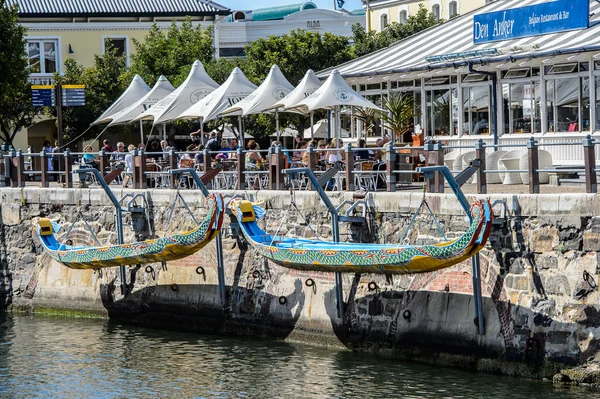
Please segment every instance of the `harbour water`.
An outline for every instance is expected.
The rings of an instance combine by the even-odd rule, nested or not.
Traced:
[[[548,382],[485,374],[372,357],[351,352],[249,338],[214,336],[143,328],[95,319],[81,319],[35,316],[0,316],[0,398],[276,398],[562,398],[600,398],[600,390],[577,387],[557,387]]]

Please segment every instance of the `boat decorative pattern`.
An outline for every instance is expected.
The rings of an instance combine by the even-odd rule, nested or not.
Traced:
[[[364,272],[405,274],[438,270],[462,262],[481,250],[487,241],[490,232],[492,215],[490,201],[475,201],[470,210],[472,220],[466,232],[454,240],[437,244],[425,245],[393,245],[325,242],[321,241],[278,237],[274,238],[260,229],[253,220],[244,220],[249,214],[241,211],[242,201],[238,200],[231,203],[230,207],[237,218],[246,239],[262,256],[282,266],[307,271]]]
[[[208,211],[205,217],[196,228],[190,231],[169,236],[132,243],[95,247],[75,247],[62,244],[54,237],[54,230],[49,234],[41,232],[45,226],[51,226],[49,219],[40,219],[34,220],[34,235],[38,236],[46,252],[55,260],[70,268],[79,269],[96,269],[108,267],[138,264],[176,260],[190,255],[198,251],[214,238],[219,233],[223,220],[223,213],[224,202],[221,194],[210,194],[207,199]]]

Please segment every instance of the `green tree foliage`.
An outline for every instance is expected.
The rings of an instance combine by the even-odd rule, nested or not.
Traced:
[[[7,6],[5,0],[0,0],[0,32],[2,32],[2,38],[0,45],[0,138],[11,145],[14,138],[21,129],[31,126],[37,111],[31,104],[31,90],[29,80],[28,60],[25,50],[26,43],[25,38],[27,29],[18,23],[18,11],[16,6]]]
[[[63,131],[65,140],[71,140],[84,133],[95,119],[99,116],[122,94],[121,78],[126,66],[125,56],[117,56],[117,50],[107,41],[104,55],[94,55],[94,65],[90,67],[84,67],[72,59],[65,60],[64,75],[55,74],[55,80],[63,84],[86,84],[86,105],[82,107],[63,107]],[[96,136],[102,127],[94,127],[86,132],[82,137],[84,139]],[[48,108],[52,116],[56,116],[56,108]]]
[[[356,58],[370,53],[377,50],[391,45],[398,41],[411,36],[424,30],[436,26],[444,21],[436,17],[433,13],[428,11],[422,4],[419,4],[419,9],[417,13],[408,17],[406,22],[402,24],[395,22],[390,23],[384,30],[378,33],[374,31],[366,32],[360,24],[356,24],[352,27],[354,43],[353,54]]]
[[[235,57],[237,58],[220,58],[217,60],[214,59],[204,67],[213,80],[219,84],[223,84],[227,79],[235,67],[239,67],[243,72],[245,69],[245,59]]]
[[[123,82],[130,82],[134,75],[138,74],[150,85],[154,83],[160,75],[165,75],[174,86],[180,84],[188,74],[194,61],[198,59],[205,65],[211,61],[214,52],[212,34],[212,27],[203,28],[199,25],[194,28],[189,17],[179,27],[174,21],[167,32],[163,31],[154,23],[143,43],[134,39],[135,52],[131,56],[131,66],[128,72],[122,78]]]
[[[297,85],[309,68],[317,71],[337,65],[350,60],[352,56],[348,38],[328,33],[321,34],[298,29],[281,36],[271,36],[265,39],[259,39],[245,46],[245,51],[247,58],[243,69],[247,77],[256,84],[260,84],[266,77],[272,65],[277,64],[283,73],[292,85]],[[275,120],[274,115],[263,115],[249,117],[246,124],[246,130],[251,134],[263,145],[266,141],[266,136],[275,132]],[[308,118],[288,113],[279,113],[280,129],[290,126],[301,132],[306,127]]]
[[[294,85],[298,84],[308,69],[317,71],[346,62],[352,57],[348,38],[328,33],[320,34],[299,29],[282,36],[271,36],[265,39],[259,39],[247,45],[245,51],[247,57],[246,70],[249,78],[258,84],[264,80],[273,64],[277,64],[290,82]]]
[[[405,93],[399,93],[388,96],[383,105],[386,112],[380,113],[380,119],[394,132],[396,139],[401,139],[402,134],[410,123],[411,123],[415,115],[414,110],[414,100],[413,96]]]

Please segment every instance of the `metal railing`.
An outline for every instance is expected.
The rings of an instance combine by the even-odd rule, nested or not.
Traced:
[[[399,185],[426,184],[430,192],[444,192],[444,180],[438,173],[426,182],[416,168],[424,166],[447,166],[458,174],[471,160],[477,160],[478,169],[474,178],[478,193],[487,194],[488,177],[496,179],[501,175],[510,183],[511,177],[521,184],[528,184],[530,193],[540,193],[540,175],[547,181],[548,173],[563,174],[585,174],[586,193],[597,193],[596,146],[599,142],[588,136],[581,140],[539,144],[532,136],[525,144],[508,144],[488,145],[481,139],[473,145],[445,146],[441,143],[428,142],[418,147],[401,147],[388,143],[385,147],[357,148],[349,144],[341,148],[324,148],[289,149],[274,146],[264,150],[244,151],[240,149],[228,151],[188,151],[148,152],[136,149],[129,153],[121,152],[107,153],[102,151],[82,153],[67,151],[59,153],[24,153],[20,151],[0,151],[0,173],[6,186],[24,187],[28,181],[38,183],[42,187],[49,187],[52,180],[68,188],[73,187],[73,169],[85,166],[82,157],[91,155],[95,158],[86,165],[97,168],[103,176],[115,170],[117,163],[126,164],[123,174],[129,177],[114,179],[113,184],[132,182],[133,189],[158,188],[183,188],[192,186],[182,183],[167,171],[184,167],[194,167],[201,175],[215,169],[223,170],[212,182],[212,188],[242,190],[247,188],[281,190],[289,186],[301,189],[312,189],[312,183],[300,173],[284,175],[283,169],[295,167],[305,167],[319,174],[335,164],[340,168],[327,185],[329,189],[352,191],[396,191]],[[581,149],[583,156],[580,165],[554,166],[548,157],[545,147],[568,146]],[[373,153],[368,159],[356,159],[358,154],[365,158],[364,150]],[[505,151],[500,159],[499,151]],[[457,162],[459,155],[462,163]]]

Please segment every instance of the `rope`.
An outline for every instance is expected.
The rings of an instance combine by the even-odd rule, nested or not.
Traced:
[[[421,214],[424,205],[428,211],[428,212],[436,226],[443,239],[446,241],[448,241],[444,232],[427,202],[426,195],[426,187],[424,184],[423,189],[423,193],[422,200],[417,210],[413,215],[410,221],[408,226],[400,240],[399,239],[398,248],[405,241],[415,222],[417,217]]]
[[[81,201],[78,201],[78,208],[75,221],[72,223],[63,239],[60,243],[59,248],[63,248],[69,236],[79,219],[83,220],[88,230],[91,234],[93,238],[99,246],[103,245],[98,239],[96,235],[87,221],[83,217],[81,210]],[[59,261],[61,259],[60,252],[58,252]]]

